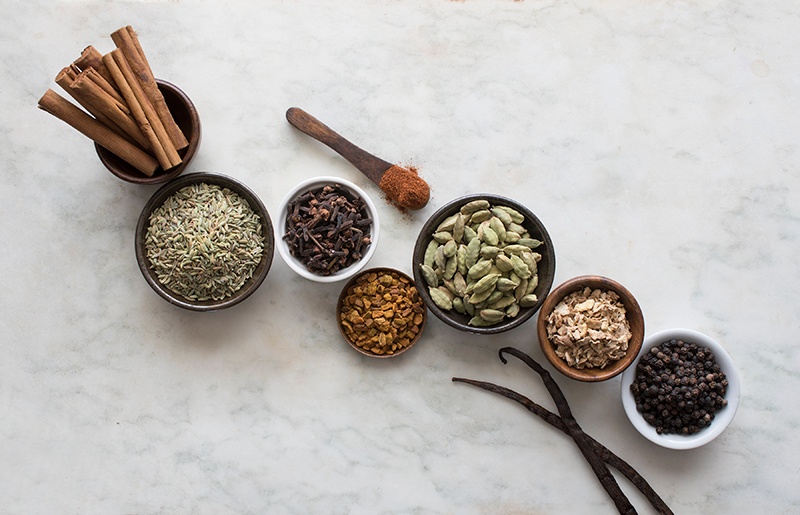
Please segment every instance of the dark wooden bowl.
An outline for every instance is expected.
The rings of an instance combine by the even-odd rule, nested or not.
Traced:
[[[537,334],[542,351],[551,364],[562,374],[573,379],[586,382],[598,382],[607,380],[620,374],[634,362],[641,348],[644,337],[644,319],[640,306],[634,297],[624,286],[613,280],[602,276],[592,275],[574,277],[561,284],[553,290],[542,305],[537,322]],[[554,347],[547,336],[547,318],[559,302],[570,293],[581,290],[586,287],[616,292],[626,311],[626,316],[630,325],[631,337],[625,356],[602,369],[596,368],[578,369],[570,366],[555,353]]]
[[[415,286],[413,279],[406,274],[396,269],[385,267],[377,267],[363,270],[349,279],[342,289],[337,302],[336,309],[336,317],[337,325],[343,337],[352,348],[363,355],[375,358],[390,358],[399,356],[407,351],[418,342],[424,330],[427,319],[427,312],[423,301],[422,322],[419,331],[409,344],[401,349],[391,354],[378,354],[362,348],[355,344],[347,335],[341,323],[341,316],[343,303],[348,294],[348,290],[362,277],[371,273],[394,273],[403,278],[409,281],[410,285]]]
[[[496,334],[518,327],[534,315],[548,295],[555,275],[555,253],[552,241],[544,225],[534,213],[517,201],[501,196],[483,193],[468,195],[451,201],[439,209],[427,220],[419,234],[413,251],[412,266],[415,281],[420,294],[428,309],[438,318],[448,325],[465,332],[479,334]],[[534,306],[522,308],[516,317],[506,319],[495,325],[487,327],[475,327],[468,324],[471,317],[453,310],[446,311],[438,307],[433,301],[428,290],[427,284],[422,276],[419,265],[424,261],[425,250],[436,228],[448,217],[458,212],[463,205],[471,201],[481,199],[487,200],[493,205],[505,205],[515,209],[524,215],[525,219],[523,225],[529,232],[532,238],[538,239],[544,243],[535,250],[543,256],[538,265],[539,282],[533,293],[537,295],[538,301]]]
[[[201,124],[196,108],[188,96],[181,90],[174,85],[166,81],[155,79],[173,117],[189,142],[189,146],[178,153],[182,159],[181,164],[166,171],[159,167],[151,177],[145,175],[115,154],[96,144],[95,149],[102,163],[112,174],[125,181],[137,184],[161,184],[167,182],[183,173],[197,152],[201,139]]]
[[[146,281],[158,295],[172,304],[188,310],[201,311],[216,311],[236,305],[254,293],[266,278],[274,256],[274,234],[271,219],[265,206],[256,194],[241,182],[225,175],[201,172],[184,175],[161,187],[149,200],[142,211],[137,224],[135,236],[135,252],[139,268]],[[181,188],[196,183],[205,183],[227,188],[236,193],[248,202],[251,208],[261,219],[264,244],[262,258],[250,279],[244,283],[242,287],[231,296],[221,300],[190,301],[161,284],[151,267],[146,254],[145,239],[150,222],[150,214],[163,204],[166,199]]]

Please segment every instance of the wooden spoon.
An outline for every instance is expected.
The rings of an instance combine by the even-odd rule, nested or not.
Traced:
[[[301,131],[331,148],[343,157],[376,184],[380,186],[383,174],[394,165],[365,151],[344,138],[314,117],[296,106],[287,110],[286,117],[289,123]]]

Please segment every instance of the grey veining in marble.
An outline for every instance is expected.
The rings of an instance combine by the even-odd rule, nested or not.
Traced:
[[[432,317],[418,346],[394,361],[364,359],[340,340],[333,311],[340,286],[305,282],[276,257],[266,282],[248,301],[224,312],[201,314],[174,309],[150,290],[137,269],[132,236],[139,212],[156,188],[123,183],[104,170],[88,140],[35,106],[58,72],[91,43],[104,53],[113,48],[109,33],[128,23],[135,28],[157,76],[177,84],[194,99],[203,124],[203,143],[189,171],[217,171],[238,177],[255,190],[273,214],[291,186],[315,175],[337,175],[355,181],[373,195],[381,210],[382,238],[371,264],[411,271],[411,249],[426,217],[451,198],[480,191],[510,196],[528,205],[550,229],[557,255],[556,284],[579,274],[603,274],[620,281],[636,295],[645,313],[647,334],[675,326],[694,328],[721,341],[739,367],[743,382],[741,407],[729,430],[709,445],[689,452],[659,449],[637,433],[623,414],[618,379],[592,386],[557,377],[584,429],[638,468],[677,513],[793,513],[800,512],[798,331],[800,327],[800,151],[800,4],[791,0],[711,1],[378,0],[368,1],[0,1],[4,88],[0,98],[2,287],[0,293],[0,512],[15,514],[78,513],[353,513],[488,514],[614,513],[614,508],[571,440],[510,402],[450,380],[455,375],[490,381],[516,389],[552,409],[552,403],[538,379],[520,363],[501,364],[496,349],[511,344],[542,360],[532,321],[502,336],[464,336]],[[291,105],[304,108],[359,145],[387,160],[416,166],[432,187],[431,204],[409,217],[384,203],[376,187],[332,151],[292,128],[283,115]],[[620,480],[640,513],[650,513],[646,500]]]

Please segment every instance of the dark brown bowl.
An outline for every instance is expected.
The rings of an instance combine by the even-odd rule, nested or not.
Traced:
[[[546,357],[555,368],[564,375],[573,379],[586,382],[598,382],[607,380],[620,374],[634,362],[641,348],[644,337],[644,319],[642,311],[634,296],[621,284],[611,279],[601,276],[587,275],[573,278],[566,281],[554,289],[547,298],[541,307],[537,323],[537,334],[541,348]],[[586,287],[616,292],[626,311],[626,316],[630,325],[631,337],[625,356],[602,369],[596,368],[578,369],[570,366],[555,353],[554,347],[547,336],[546,319],[557,305],[570,293],[581,290]]]
[[[159,167],[152,176],[148,177],[115,154],[100,146],[95,144],[97,154],[103,164],[112,174],[125,181],[137,184],[161,184],[167,182],[183,173],[197,152],[201,139],[201,124],[196,108],[188,96],[176,86],[166,81],[155,79],[167,105],[177,124],[183,132],[190,146],[178,152],[182,159],[181,164],[166,171]]]
[[[423,300],[430,311],[447,325],[466,332],[478,334],[496,334],[518,327],[534,315],[548,295],[554,279],[556,259],[552,241],[544,225],[532,211],[517,201],[497,195],[483,193],[468,195],[451,201],[439,209],[427,220],[419,234],[413,252],[412,268],[417,287]],[[506,205],[520,212],[525,218],[523,225],[532,237],[544,242],[536,251],[543,255],[538,265],[539,282],[533,293],[537,295],[538,301],[531,307],[521,308],[516,317],[506,319],[495,325],[487,327],[475,327],[468,324],[471,317],[453,310],[446,311],[437,306],[432,300],[419,266],[424,260],[425,251],[435,229],[448,217],[457,213],[465,203],[485,198],[492,205]]]
[[[140,270],[146,281],[158,295],[172,304],[188,310],[201,311],[216,311],[236,305],[254,293],[266,278],[274,256],[274,235],[272,223],[266,207],[254,192],[238,180],[219,174],[201,172],[184,175],[161,187],[149,200],[142,211],[137,224],[135,236],[135,253]],[[161,284],[151,267],[146,254],[145,243],[146,234],[149,226],[151,213],[163,204],[166,199],[181,188],[196,183],[207,183],[227,188],[236,193],[248,202],[252,210],[259,215],[262,223],[262,234],[264,238],[264,248],[261,261],[257,266],[252,277],[237,291],[231,296],[221,300],[190,301]]]
[[[427,318],[427,311],[424,303],[421,304],[422,312],[421,310],[422,319],[415,337],[411,340],[409,344],[390,354],[378,354],[367,349],[360,347],[349,338],[343,326],[341,315],[345,298],[347,297],[352,286],[358,283],[361,278],[369,274],[392,273],[406,281],[410,286],[415,287],[414,280],[406,274],[396,269],[383,267],[374,268],[363,270],[348,280],[348,281],[342,289],[337,302],[336,311],[336,315],[337,325],[343,337],[351,347],[360,353],[366,356],[376,358],[389,358],[398,356],[404,353],[417,343],[424,330]]]

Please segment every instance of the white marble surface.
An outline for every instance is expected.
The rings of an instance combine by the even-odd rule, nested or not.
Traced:
[[[637,296],[645,312],[647,333],[679,325],[699,330],[721,341],[740,368],[744,388],[740,410],[727,432],[704,448],[682,452],[659,449],[637,433],[622,413],[618,379],[592,386],[557,377],[585,430],[636,466],[677,513],[795,513],[800,510],[798,364],[800,220],[800,115],[800,7],[794,0],[708,1],[354,1],[0,1],[4,88],[0,97],[2,158],[0,336],[0,512],[14,514],[290,513],[419,514],[615,513],[613,506],[571,440],[509,401],[449,380],[458,375],[507,385],[553,408],[538,378],[519,362],[501,365],[495,350],[511,344],[542,360],[532,321],[505,335],[465,336],[432,318],[418,347],[392,362],[366,359],[347,348],[337,332],[332,311],[341,285],[320,285],[301,280],[277,256],[266,282],[251,299],[227,311],[202,315],[173,308],[151,291],[136,268],[132,233],[140,210],[156,188],[125,184],[104,171],[85,138],[35,107],[56,73],[90,43],[108,52],[111,32],[128,23],[136,28],[157,76],[175,82],[194,99],[203,122],[204,140],[190,171],[219,171],[244,180],[273,212],[290,186],[313,175],[337,175],[357,182],[380,199],[379,191],[339,156],[290,127],[283,116],[288,106],[301,106],[365,148],[390,161],[416,165],[434,189],[430,206],[409,218],[382,204],[383,237],[372,263],[411,271],[410,252],[423,219],[454,196],[481,191],[508,195],[527,204],[548,225],[557,250],[557,283],[578,274],[603,274],[621,281]],[[650,508],[624,478],[620,483],[643,514]]]

